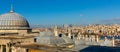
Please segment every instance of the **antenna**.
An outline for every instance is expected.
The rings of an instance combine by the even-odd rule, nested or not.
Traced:
[[[11,6],[10,13],[13,13],[14,11],[13,5],[13,1],[11,0]]]

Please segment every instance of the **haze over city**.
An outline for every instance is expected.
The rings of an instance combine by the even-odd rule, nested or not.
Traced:
[[[15,0],[13,1],[12,1],[15,11],[22,14],[22,15],[27,18],[29,22],[30,20],[30,24],[43,24],[41,25],[50,24],[102,24],[106,23],[104,24],[111,23],[120,23],[120,5],[119,7],[120,3],[119,4],[120,0]],[[4,13],[9,12],[11,1],[9,0],[0,0],[0,14]]]

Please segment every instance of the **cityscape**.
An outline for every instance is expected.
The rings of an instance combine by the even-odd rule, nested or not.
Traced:
[[[120,20],[119,19],[120,15],[117,13],[120,13],[120,1],[114,0],[90,0],[92,1],[86,0],[74,0],[76,1],[70,0],[65,0],[67,1],[61,0],[45,0],[47,1],[30,0],[30,2],[27,1],[29,0],[15,0],[0,0],[0,3],[3,5],[0,5],[1,10],[0,15],[0,52],[120,52]],[[77,17],[81,17],[82,18],[75,18]],[[7,12],[5,11],[10,10]],[[115,12],[113,13],[110,12]]]

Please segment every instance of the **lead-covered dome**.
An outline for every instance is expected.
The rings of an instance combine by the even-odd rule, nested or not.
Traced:
[[[22,16],[12,11],[9,13],[8,13],[0,15],[0,29],[28,29],[29,28],[29,24],[27,20]]]

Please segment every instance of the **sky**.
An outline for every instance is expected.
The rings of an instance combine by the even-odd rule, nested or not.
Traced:
[[[13,2],[12,2],[9,0],[0,0],[0,14],[8,13],[10,11],[10,7],[11,3],[13,4],[15,12],[18,13],[23,16],[28,20],[30,24],[38,24],[42,25],[49,24],[102,24],[107,23],[105,24],[110,23],[120,23],[120,0],[13,0]]]

